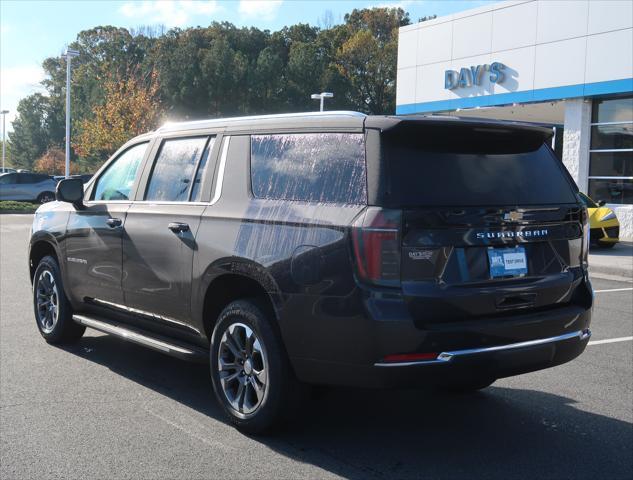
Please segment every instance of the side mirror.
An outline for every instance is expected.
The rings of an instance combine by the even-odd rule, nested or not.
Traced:
[[[80,178],[67,178],[61,180],[56,187],[56,199],[59,201],[70,203],[79,208],[83,208],[84,184]]]
[[[597,204],[599,207],[603,207],[606,203],[607,202],[603,200],[599,200],[598,202],[597,200]]]

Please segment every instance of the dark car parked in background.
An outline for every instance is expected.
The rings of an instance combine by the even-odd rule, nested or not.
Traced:
[[[20,172],[10,173],[0,174],[0,201],[8,200],[23,201],[35,201],[39,203],[44,203],[49,202],[55,199],[56,182],[50,176],[43,174]]]
[[[85,187],[79,179],[61,180],[57,190],[58,201],[39,208],[34,217],[29,256],[35,315],[41,334],[50,344],[78,340],[88,326],[181,358],[210,362],[214,393],[232,423],[250,432],[264,431],[301,404],[300,384],[314,384],[382,387],[433,384],[454,391],[471,391],[489,386],[495,379],[559,365],[578,356],[587,346],[593,298],[587,270],[588,231],[586,210],[579,201],[575,185],[548,145],[552,130],[528,125],[437,117],[372,117],[350,111],[204,121],[170,125],[126,143]]]

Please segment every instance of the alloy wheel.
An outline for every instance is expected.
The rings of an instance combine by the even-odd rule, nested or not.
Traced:
[[[42,331],[46,334],[51,333],[57,323],[59,315],[59,295],[57,285],[52,273],[48,270],[43,270],[37,281],[36,289],[37,317],[38,323]]]
[[[260,407],[264,399],[268,382],[267,355],[264,347],[253,330],[245,324],[239,323],[233,323],[228,326],[222,335],[218,351],[218,370],[222,391],[227,401],[239,416],[250,416]]]

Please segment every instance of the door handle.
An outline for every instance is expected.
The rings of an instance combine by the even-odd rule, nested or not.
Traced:
[[[109,227],[113,228],[120,227],[122,224],[122,220],[119,218],[108,218],[106,221],[106,223]]]
[[[189,225],[185,223],[174,222],[170,222],[172,223],[169,223],[168,227],[172,232],[177,233],[181,233],[189,231],[190,229]]]

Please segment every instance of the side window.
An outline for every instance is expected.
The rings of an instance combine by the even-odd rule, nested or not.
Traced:
[[[16,184],[17,182],[17,175],[15,174],[5,174],[1,176],[0,177],[0,184],[3,185],[9,185]]]
[[[145,200],[156,201],[188,201],[190,197],[190,191],[202,177],[202,172],[199,178],[196,169],[203,155],[208,138],[209,137],[196,137],[169,139],[164,141],[161,147],[152,170],[145,196]],[[194,188],[198,196],[199,189]]]
[[[107,169],[99,178],[96,182],[94,189],[93,200],[103,200],[107,201],[118,200],[129,200],[136,176],[138,168],[143,158],[148,143],[146,142],[134,146],[123,152]]]
[[[50,177],[43,175],[25,173],[19,176],[19,183],[22,184],[34,184],[39,183]]]
[[[343,133],[317,133],[311,134],[256,135],[251,137],[251,173],[252,189],[254,196],[259,198],[297,200],[312,202],[356,204],[365,203],[367,197],[364,135]]]

